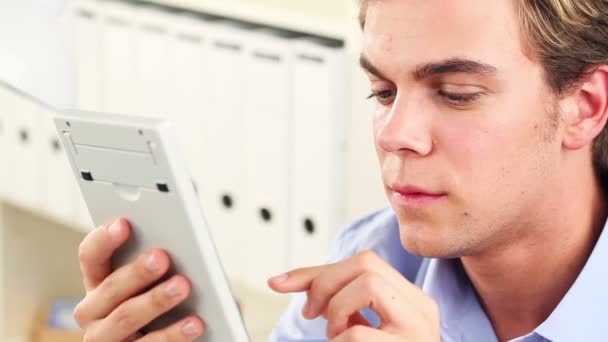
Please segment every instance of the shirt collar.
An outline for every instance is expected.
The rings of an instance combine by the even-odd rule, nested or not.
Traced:
[[[605,288],[608,283],[608,274],[605,263],[608,259],[608,232],[604,229],[584,267],[573,285],[549,317],[530,336],[538,335],[550,341],[593,341],[608,340],[608,333],[605,328],[605,313],[608,308],[608,292]],[[423,291],[435,299],[440,308],[442,337],[446,341],[469,341],[476,340],[493,341],[497,340],[491,324],[481,306],[459,260],[449,259],[431,259],[422,286]]]
[[[608,273],[605,268],[608,260],[608,232],[605,226],[589,258],[575,282],[547,320],[536,329],[537,333],[546,338],[553,341],[601,341],[608,340],[608,332],[605,327],[606,321],[605,315],[608,308],[608,292],[605,288],[608,284]]]
[[[458,259],[431,259],[421,289],[436,301],[440,309],[440,316],[442,341],[485,341],[492,342],[497,341],[493,328],[477,299],[475,292]]]

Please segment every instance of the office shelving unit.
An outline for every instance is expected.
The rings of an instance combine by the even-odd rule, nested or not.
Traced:
[[[373,144],[371,129],[372,109],[364,99],[369,89],[358,66],[358,56],[361,46],[361,39],[357,21],[358,9],[356,0],[147,0],[142,2],[153,3],[178,9],[193,11],[341,41],[349,57],[351,98],[350,119],[348,130],[349,146],[346,204],[346,218],[352,220],[385,205]],[[55,296],[83,296],[76,252],[79,244],[89,228],[66,222],[0,200],[0,341],[27,341],[32,318],[47,303]],[[273,320],[283,308],[287,300],[267,299],[238,284],[234,284],[237,295],[243,297],[244,314],[254,342],[263,341],[272,326]],[[267,315],[257,315],[261,311],[267,310]]]
[[[295,31],[341,40],[350,34],[350,21],[356,13],[356,2],[352,0],[323,1],[319,0],[292,0],[288,1],[274,0],[173,0],[145,0],[145,2],[155,3],[229,18]]]

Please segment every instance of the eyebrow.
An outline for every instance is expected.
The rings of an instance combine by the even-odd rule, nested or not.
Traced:
[[[482,76],[496,76],[497,72],[496,68],[490,65],[471,60],[459,58],[451,58],[436,62],[430,63],[417,67],[413,74],[414,79],[418,81],[437,75],[453,73],[461,73],[474,74]],[[371,62],[363,53],[360,57],[360,65],[363,69],[381,79],[385,80],[389,79],[376,67]]]

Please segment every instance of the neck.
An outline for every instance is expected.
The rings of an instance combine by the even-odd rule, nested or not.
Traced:
[[[464,267],[494,328],[499,341],[505,341],[528,334],[546,320],[566,294],[582,270],[601,232],[606,220],[606,202],[594,176],[584,187],[576,187],[580,191],[574,194],[571,186],[557,194],[548,195],[556,199],[539,211],[544,219],[520,228],[531,234],[521,234],[521,238],[476,256],[461,257]]]

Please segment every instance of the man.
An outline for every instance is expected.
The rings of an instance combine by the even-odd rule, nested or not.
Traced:
[[[278,292],[301,292],[275,330],[270,340],[279,342],[294,341],[607,341],[608,333],[602,326],[604,308],[608,306],[607,276],[602,263],[608,259],[608,236],[602,232],[608,215],[602,182],[608,169],[608,149],[605,126],[608,115],[608,3],[604,0],[368,0],[361,3],[364,46],[360,63],[370,78],[372,95],[377,104],[374,116],[375,142],[391,210],[381,211],[342,230],[327,265],[296,270],[269,280],[269,285]],[[121,221],[109,228],[103,227],[87,236],[80,251],[88,294],[75,313],[91,340],[122,340],[134,331],[110,328],[122,319],[140,326],[187,296],[189,288],[184,278],[176,278],[181,290],[175,298],[155,307],[161,288],[131,299],[132,294],[166,271],[169,259],[157,250],[111,275],[107,261],[113,250],[128,237],[128,227]],[[143,336],[142,340],[188,340],[177,325]],[[184,321],[196,337],[204,331],[201,320],[191,316]],[[123,284],[146,265],[153,265],[143,280]]]

